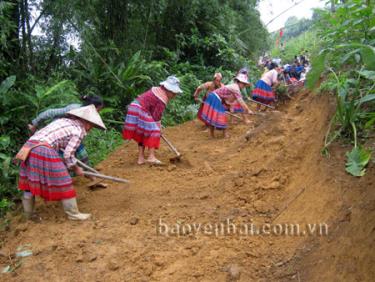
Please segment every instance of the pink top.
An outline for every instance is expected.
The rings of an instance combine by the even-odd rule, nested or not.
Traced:
[[[87,133],[82,122],[77,119],[62,118],[54,121],[45,127],[37,131],[29,140],[39,141],[47,143],[57,151],[64,150],[64,155],[63,157],[65,162],[68,167],[74,166],[78,160],[74,157],[76,150]]]
[[[279,80],[277,80],[278,72],[274,69],[271,70],[262,75],[261,80],[265,82],[267,85],[271,86]]]
[[[154,120],[154,121],[159,122],[165,109],[167,102],[168,104],[168,99],[166,95],[163,95],[166,93],[159,87],[154,87],[137,97],[136,100],[140,103],[144,110],[145,110],[151,115]]]
[[[240,89],[237,83],[231,83],[233,84],[226,85],[214,91],[213,92],[217,94],[225,103],[230,104],[231,104],[237,100],[241,101],[242,100],[242,96],[240,90]]]

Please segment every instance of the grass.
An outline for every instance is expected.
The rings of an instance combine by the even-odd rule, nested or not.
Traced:
[[[96,129],[92,129],[89,134],[85,137],[84,142],[86,149],[88,153],[91,165],[95,165],[106,158],[108,154],[115,150],[119,145],[123,144],[123,140],[120,132],[112,128],[108,130],[103,132],[102,130]]]

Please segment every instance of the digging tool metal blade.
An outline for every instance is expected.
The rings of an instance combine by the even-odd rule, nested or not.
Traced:
[[[173,162],[180,161],[182,155],[181,155],[169,140],[162,134],[161,137],[166,143],[171,150],[171,151],[175,153],[177,155],[174,157],[170,158],[170,161]]]

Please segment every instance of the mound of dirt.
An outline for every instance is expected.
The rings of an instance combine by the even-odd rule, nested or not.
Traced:
[[[320,153],[325,132],[334,107],[329,98],[302,92],[278,112],[267,112],[265,116],[254,116],[252,125],[237,124],[230,127],[230,139],[218,137],[210,140],[208,132],[203,132],[201,123],[194,121],[165,130],[166,135],[183,154],[181,162],[169,165],[168,159],[173,156],[164,144],[157,154],[166,165],[160,167],[136,165],[137,147],[133,142],[124,144],[96,168],[104,173],[131,180],[130,186],[108,182],[109,188],[92,191],[87,188],[86,179],[76,179],[79,206],[82,211],[93,213],[93,218],[85,223],[67,221],[59,203],[45,203],[37,198],[37,211],[43,219],[41,223],[24,222],[15,215],[8,231],[2,233],[0,260],[2,267],[11,264],[17,247],[28,244],[34,255],[22,259],[22,264],[12,273],[1,274],[0,280],[16,281],[230,281],[370,281],[375,277],[373,249],[375,208],[374,167],[372,163],[365,177],[355,178],[346,174],[343,168],[345,147],[337,144],[332,148],[330,158],[323,158]],[[290,226],[297,229],[290,231]]]

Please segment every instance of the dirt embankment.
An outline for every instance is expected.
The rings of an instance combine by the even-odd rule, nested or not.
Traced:
[[[343,171],[345,147],[334,145],[329,159],[320,156],[322,142],[333,107],[329,98],[305,93],[300,94],[279,112],[254,117],[248,141],[244,137],[250,126],[240,124],[230,127],[231,139],[210,139],[197,121],[166,129],[165,133],[183,154],[183,162],[160,167],[136,166],[136,144],[126,143],[97,167],[105,173],[126,178],[131,181],[130,187],[113,183],[105,190],[90,191],[85,187],[86,179],[77,180],[80,210],[93,213],[93,219],[82,223],[66,221],[59,203],[44,203],[38,199],[37,210],[44,220],[39,224],[21,221],[14,217],[9,231],[2,233],[2,254],[14,253],[18,246],[29,244],[34,255],[23,259],[20,267],[12,274],[0,274],[0,280],[13,281],[235,281],[371,281],[375,276],[374,263],[375,169],[371,163],[365,178],[353,178]],[[166,163],[171,154],[163,144],[158,156]],[[298,224],[300,235],[292,235],[286,224]],[[0,256],[1,267],[11,262],[9,257]],[[261,228],[263,235],[251,234]]]

